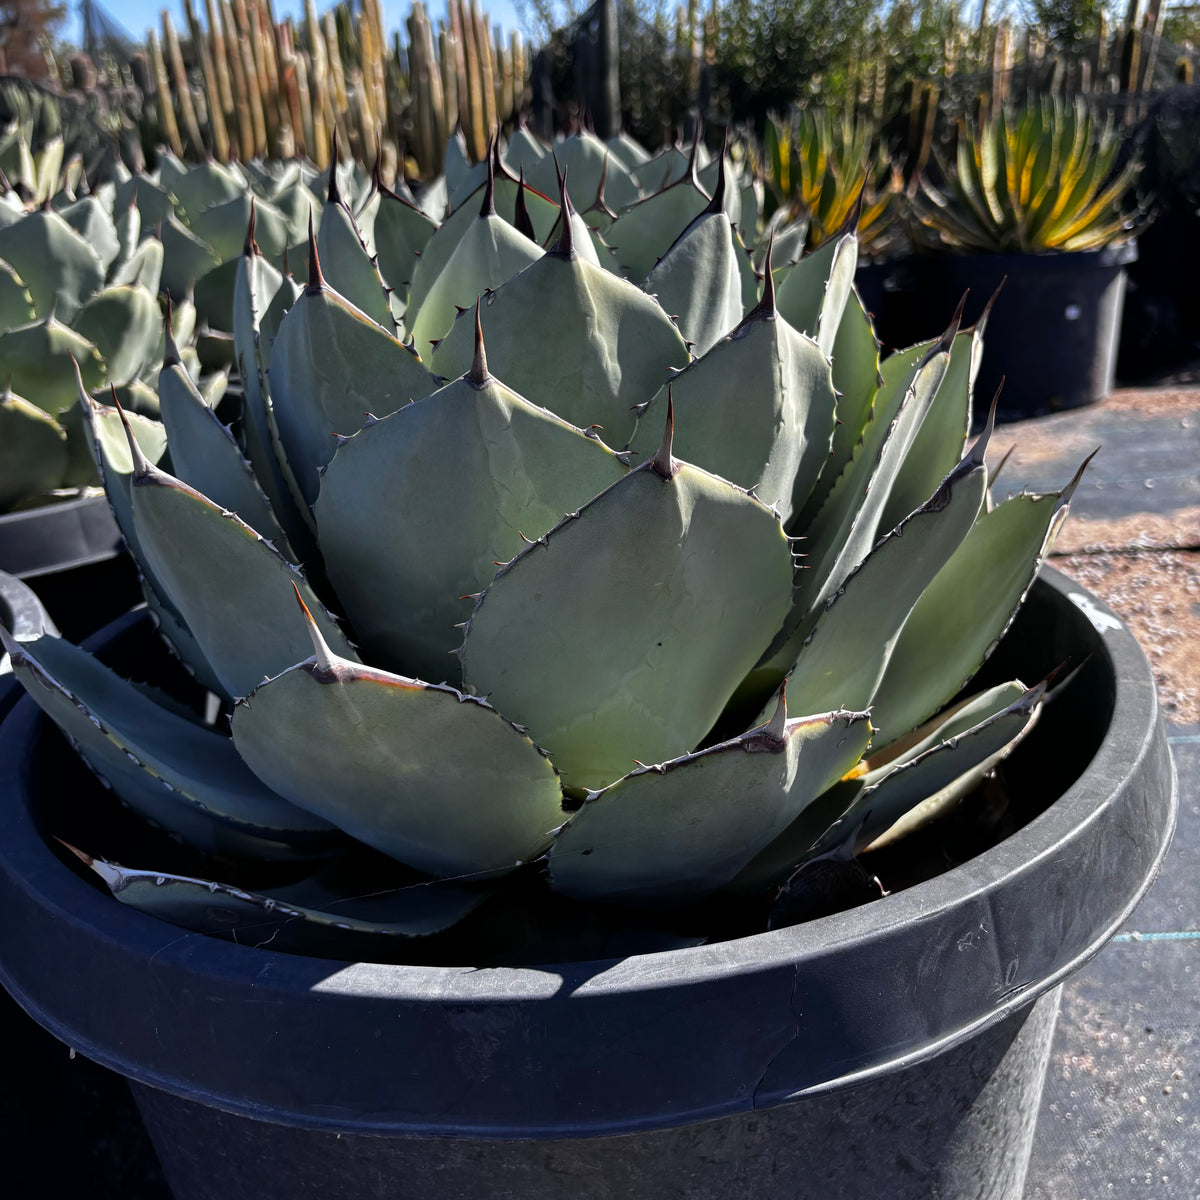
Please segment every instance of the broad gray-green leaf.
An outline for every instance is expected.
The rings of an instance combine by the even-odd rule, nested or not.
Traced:
[[[223,508],[234,512],[285,555],[294,560],[286,535],[275,518],[268,501],[230,431],[220,422],[182,365],[167,363],[160,374],[158,390],[162,420],[167,433],[173,471],[179,478]]]
[[[780,671],[790,672],[789,689],[799,710],[822,711],[836,707],[864,709],[870,706],[907,615],[971,528],[982,507],[986,490],[986,469],[982,460],[987,441],[984,436],[970,454],[946,477],[932,497],[875,545],[865,558],[809,616],[772,647],[772,652],[756,670],[759,692],[764,698],[778,686]]]
[[[796,527],[802,529],[808,527],[850,462],[871,418],[876,392],[880,385],[879,348],[870,320],[856,290],[852,290],[845,307],[831,357],[833,385],[838,395],[835,427],[831,454],[819,479],[797,516]]]
[[[657,450],[670,391],[676,412],[674,449],[680,458],[753,491],[762,502],[775,508],[785,524],[792,514],[794,493],[808,493],[827,459],[834,428],[836,400],[828,361],[811,339],[796,332],[771,306],[769,298],[724,339],[670,380],[641,415],[631,448],[644,457]]]
[[[738,252],[732,227],[724,211],[708,209],[692,222],[651,271],[642,285],[643,290],[656,297],[663,309],[672,317],[698,357],[706,354],[717,342],[735,329],[743,317],[742,280],[737,259]]]
[[[377,194],[374,228],[378,266],[385,282],[402,296],[407,297],[409,285],[413,279],[417,261],[437,227],[436,223],[415,206],[389,190],[381,188]]]
[[[72,323],[74,331],[94,344],[105,361],[105,378],[108,383],[121,387],[136,378],[158,355],[161,338],[162,317],[156,297],[144,288],[136,285],[111,287],[96,294],[81,307]]]
[[[625,467],[610,449],[545,410],[532,405],[486,373],[485,367],[365,428],[338,449],[324,475],[315,511],[327,571],[370,660],[433,682],[458,679],[459,667],[452,655],[463,640],[455,625],[470,616],[469,594],[483,590],[494,577],[497,562],[510,560],[523,547],[522,536],[536,538],[625,473]]]
[[[143,462],[135,466],[131,491],[132,509],[141,558],[147,565],[158,589],[181,615],[229,696],[247,696],[257,684],[307,657],[310,643],[305,622],[294,603],[292,588],[297,585],[327,637],[347,659],[355,656],[344,636],[311,591],[302,573],[236,515],[226,512],[186,484]]]
[[[318,271],[282,321],[272,352],[269,375],[272,410],[290,469],[305,501],[310,507],[317,498],[320,484],[318,470],[329,462],[336,448],[335,435],[351,435],[360,428],[369,412],[381,417],[435,390],[437,384],[417,355],[323,282]]]
[[[197,282],[220,264],[220,258],[209,244],[196,236],[177,219],[173,212],[168,214],[159,227],[159,236],[164,249],[164,259],[161,279],[162,285],[174,301],[180,301],[192,292]]]
[[[22,501],[45,493],[62,485],[67,466],[66,433],[55,419],[36,406],[6,390],[0,397],[0,512],[5,512]]]
[[[148,237],[131,254],[129,258],[117,264],[113,270],[110,281],[112,286],[133,285],[142,286],[153,295],[158,295],[164,264],[164,247],[156,237]]]
[[[3,634],[19,678],[37,703],[71,739],[89,766],[134,810],[204,852],[223,855],[275,858],[309,847],[317,849],[332,831],[326,822],[293,806],[262,784],[240,758],[229,739],[162,706],[87,653],[60,638],[45,636],[30,642],[15,643]]]
[[[920,753],[910,755],[892,769],[869,774],[854,782],[858,790],[840,820],[812,850],[813,856],[826,852],[852,836],[854,852],[893,843],[945,813],[1032,729],[1040,713],[1046,690],[1045,683],[1027,690],[1018,684],[992,690],[949,719],[944,734],[931,733]],[[975,724],[967,724],[968,715],[976,718]],[[1015,686],[1018,696],[1009,695]]]
[[[79,234],[86,244],[92,248],[106,273],[121,251],[121,242],[111,215],[95,195],[87,195],[58,210],[60,216]]]
[[[28,288],[38,318],[45,318],[53,311],[60,320],[69,322],[86,299],[104,285],[105,267],[94,248],[56,212],[38,209],[18,222],[0,229],[0,257],[14,269]]]
[[[389,944],[430,936],[455,925],[488,898],[486,890],[469,890],[447,882],[420,882],[384,897],[366,899],[323,894],[321,889],[299,884],[290,887],[249,891],[217,882],[152,871],[126,869],[114,863],[81,855],[122,903],[161,920],[201,934],[228,938],[240,945],[259,945],[277,952],[319,955],[354,961],[375,961],[378,955],[387,953]]]
[[[480,311],[491,371],[513,390],[582,429],[598,424],[608,445],[624,449],[637,421],[632,409],[655,394],[672,369],[686,365],[689,355],[678,331],[654,299],[614,275],[578,258],[565,258],[556,251],[545,255],[485,299]],[[468,371],[474,355],[474,315],[463,313],[432,356],[433,370],[452,379]]]
[[[576,898],[656,905],[687,903],[728,885],[759,851],[776,839],[810,803],[856,764],[870,739],[867,715],[839,712],[785,721],[782,703],[775,721],[706,750],[653,767],[642,767],[589,798],[557,835],[550,857],[550,879],[555,890]]]
[[[105,382],[105,363],[95,345],[53,317],[0,333],[0,361],[3,365],[3,384],[57,418],[74,405],[77,392],[74,358],[83,374],[85,387],[90,391],[98,389]]]
[[[885,741],[894,740],[938,710],[972,677],[1004,633],[1033,581],[1067,513],[1069,502],[1081,476],[1077,475],[1061,492],[1038,496],[1018,494],[982,515],[916,604],[897,640],[887,671],[876,693],[874,719]]]
[[[126,263],[137,249],[141,240],[142,222],[140,212],[135,203],[130,203],[115,211],[113,221],[117,236],[119,248],[115,259],[108,267],[110,284],[117,282],[113,275],[120,265]]]
[[[709,197],[687,177],[620,213],[607,232],[606,241],[612,248],[626,278],[633,280],[644,280],[681,234],[709,203]]]
[[[221,164],[209,159],[193,165],[185,165],[172,155],[159,153],[158,167],[161,186],[174,197],[179,207],[188,219],[205,208],[236,198],[246,191],[247,185],[245,178],[236,166]]]
[[[946,370],[955,329],[953,325],[941,342],[937,343],[902,377],[896,390],[901,398],[892,417],[883,386],[877,394],[871,428],[847,470],[840,477],[810,526],[804,530],[807,557],[804,571],[797,583],[796,612],[805,614],[834,592],[866,555],[881,533],[880,520],[893,482],[934,399]]]
[[[28,324],[36,320],[36,313],[30,292],[15,270],[8,264],[0,260],[0,331]]]
[[[857,234],[850,232],[828,242],[794,264],[780,269],[777,273],[777,303],[780,311],[795,328],[813,337],[827,355],[831,354],[846,305],[852,289],[858,254]]]
[[[322,212],[318,236],[318,247],[325,273],[332,288],[389,333],[394,332],[395,324],[384,286],[377,267],[368,254],[353,216],[343,203],[334,201],[326,204]]]
[[[468,227],[478,214],[487,184],[485,180],[445,221],[428,239],[415,264],[408,296],[408,310],[419,310],[434,282],[445,266]],[[526,204],[539,245],[549,235],[558,219],[558,207],[556,203],[527,185],[524,190]],[[494,181],[496,212],[510,223],[514,223],[518,182],[498,175]]]
[[[693,749],[710,729],[730,695],[783,620],[791,588],[791,551],[778,521],[768,508],[727,482],[671,457],[668,445],[654,459],[627,474],[499,571],[472,614],[461,654],[464,678],[472,691],[491,696],[501,711],[530,729],[572,786],[602,787],[625,774],[632,760],[662,761]]]
[[[253,237],[268,260],[278,260],[289,244],[289,232],[286,218],[273,205],[244,193],[236,197],[210,206],[191,216],[190,231],[210,245],[222,263],[236,257],[242,250],[253,207]]]
[[[485,290],[495,289],[542,256],[541,247],[494,213],[482,214],[469,226],[445,267],[434,282],[416,315],[408,321],[417,353],[426,361],[432,355],[434,346],[452,327],[457,312],[472,305]]]
[[[233,713],[233,739],[240,754],[260,778],[299,806],[310,809],[363,842],[421,871],[440,876],[505,872],[543,852],[563,816],[560,786],[553,767],[533,743],[490,705],[447,688],[356,665],[320,647],[315,655],[256,689]]]
[[[893,485],[881,521],[881,528],[890,529],[922,502],[936,484],[960,457],[969,432],[972,415],[973,384],[982,358],[984,317],[975,328],[961,331],[955,337],[947,370],[929,413],[925,417]]]

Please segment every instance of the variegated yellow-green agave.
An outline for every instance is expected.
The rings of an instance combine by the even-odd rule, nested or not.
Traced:
[[[740,228],[754,236],[753,190],[736,186],[723,154],[707,168],[677,151],[639,163],[628,146],[580,135],[557,148],[584,202],[577,213],[559,176],[556,203],[510,175],[555,172],[539,143],[520,133],[477,181],[461,167],[455,204],[441,223],[378,184],[351,204],[335,186],[309,239],[307,282],[301,287],[259,251],[254,225],[237,260],[232,309],[244,408],[234,429],[222,426],[169,345],[158,388],[167,452],[85,397],[99,465],[161,633],[223,708],[207,725],[50,636],[10,648],[21,680],[126,804],[205,856],[207,878],[176,870],[170,840],[156,861],[89,861],[121,900],[189,928],[308,951],[398,957],[429,955],[430,936],[480,923],[499,938],[517,896],[575,912],[685,909],[708,897],[768,897],[806,864],[896,838],[965,794],[1036,720],[1046,689],[1017,682],[963,693],[1030,586],[1072,492],[990,501],[984,437],[968,446],[971,387],[983,331],[957,328],[883,360],[852,283],[858,247],[853,232],[755,277]]]

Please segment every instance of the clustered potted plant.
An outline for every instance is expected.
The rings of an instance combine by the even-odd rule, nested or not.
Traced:
[[[711,193],[699,189],[694,155],[680,179],[610,216],[602,238],[573,208],[562,180],[557,206],[510,176],[497,154],[484,181],[440,224],[378,186],[355,213],[334,188],[309,239],[307,285],[298,289],[259,253],[252,224],[236,272],[232,320],[245,400],[237,431],[221,426],[169,346],[158,390],[169,446],[147,448],[119,411],[81,397],[111,505],[141,570],[155,626],[134,612],[87,653],[54,636],[7,642],[21,680],[96,775],[58,751],[62,735],[24,701],[0,734],[0,978],[32,1015],[74,1047],[129,1076],[176,1196],[455,1196],[1019,1196],[1061,978],[1109,937],[1153,877],[1174,820],[1171,766],[1148,671],[1127,630],[1065,581],[1040,581],[1014,624],[1074,490],[992,499],[982,439],[966,443],[980,335],[953,320],[942,336],[880,361],[869,319],[852,287],[858,245],[853,231],[778,271],[767,248],[760,291],[729,212],[741,199],[720,156]],[[391,320],[417,328],[423,303],[448,304],[425,360],[393,334]],[[1007,791],[982,798],[977,786],[1016,745]],[[948,820],[960,866],[942,874]],[[194,680],[161,663],[166,641]]]
[[[954,160],[948,161],[935,151],[936,174],[925,174],[912,204],[911,232],[916,254],[911,263],[916,301],[940,303],[971,290],[971,311],[978,312],[1003,283],[1003,298],[992,315],[980,385],[986,394],[1005,377],[1004,410],[1026,416],[1092,403],[1112,390],[1128,264],[1136,258],[1136,217],[1129,198],[1138,163],[1122,159],[1122,140],[1112,118],[1100,124],[1080,97],[1070,104],[1055,98],[1033,103],[1013,115],[999,109],[980,125],[960,123]]]

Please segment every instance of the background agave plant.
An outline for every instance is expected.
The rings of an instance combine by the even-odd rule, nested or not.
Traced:
[[[1068,105],[1057,97],[1034,103],[1012,116],[1000,109],[980,127],[960,123],[954,164],[935,155],[943,186],[922,177],[919,195],[914,199],[912,235],[916,241],[932,247],[963,252],[1022,253],[1050,250],[1079,251],[1095,249],[1130,238],[1134,222],[1123,203],[1138,170],[1136,158],[1118,166],[1121,138],[1111,116],[1101,125],[1080,97]]]
[[[170,336],[158,391],[167,447],[78,389],[110,501],[140,568],[158,629],[209,694],[207,720],[128,682],[60,638],[9,645],[19,678],[121,799],[167,834],[138,848],[97,842],[78,851],[120,900],[187,927],[309,952],[403,959],[437,955],[438,934],[479,928],[510,942],[514,899],[570,897],[571,954],[589,952],[581,931],[591,901],[644,914],[797,890],[809,865],[894,839],[955,803],[1037,719],[1046,684],[962,691],[1010,620],[1063,518],[1071,491],[990,502],[984,437],[967,449],[971,388],[983,331],[958,328],[883,360],[852,282],[859,247],[853,231],[778,269],[768,248],[761,286],[731,216],[744,202],[719,155],[706,192],[696,155],[664,155],[661,189],[613,213],[609,188],[637,192],[637,172],[581,138],[559,149],[597,199],[577,213],[560,174],[557,204],[509,174],[501,154],[441,224],[377,182],[355,215],[335,187],[309,236],[306,284],[295,284],[260,253],[254,223],[236,263],[233,326],[245,405],[234,429],[223,426],[184,368]],[[629,918],[656,946],[714,935],[670,916]]]

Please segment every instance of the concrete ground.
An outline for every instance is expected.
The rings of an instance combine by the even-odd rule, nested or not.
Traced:
[[[997,482],[997,492],[1056,490],[1068,480],[1086,454],[1100,447],[1076,495],[1051,563],[1101,596],[1132,627],[1154,667],[1179,777],[1180,811],[1175,839],[1159,878],[1125,930],[1066,986],[1026,1189],[1026,1200],[1126,1200],[1142,1196],[1178,1200],[1200,1196],[1200,610],[1200,390],[1191,387],[1118,391],[1096,406],[999,427],[992,444],[996,457],[1015,447]]]
[[[997,483],[997,492],[1058,490],[1088,453],[1101,446],[1078,491],[1052,563],[1102,596],[1134,629],[1154,665],[1179,774],[1181,804],[1178,831],[1160,877],[1125,931],[1066,986],[1027,1184],[1026,1200],[1125,1200],[1145,1196],[1190,1200],[1200,1192],[1200,389],[1122,390],[1090,408],[999,427],[993,442],[996,457],[1015,447]],[[63,1194],[102,1200],[169,1200],[157,1164],[123,1084],[104,1070],[69,1054],[1,998],[0,1026],[22,1033],[7,1040],[8,1079],[21,1078],[21,1058],[40,1064],[37,1074],[25,1073],[23,1091],[0,1087],[0,1161],[6,1168],[4,1194],[12,1200]],[[66,1139],[48,1140],[50,1129],[94,1134],[76,1140],[75,1154],[57,1152]]]

